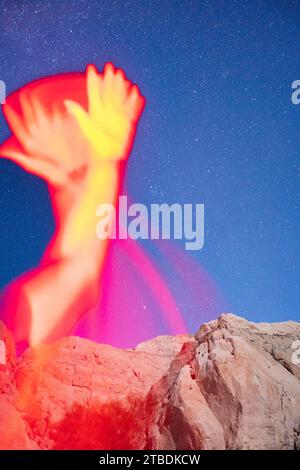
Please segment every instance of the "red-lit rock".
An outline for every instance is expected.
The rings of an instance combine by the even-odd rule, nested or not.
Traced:
[[[6,364],[0,364],[0,448],[74,449],[204,449],[291,449],[299,447],[300,415],[300,394],[299,367],[292,362],[292,342],[300,338],[300,324],[293,322],[274,324],[254,324],[233,315],[225,314],[218,319],[203,325],[195,336],[187,335],[172,337],[162,336],[138,345],[135,350],[122,350],[76,337],[67,337],[51,345],[43,345],[26,351],[16,363],[11,337],[4,327],[0,326],[0,339],[5,342],[7,353]]]
[[[15,382],[16,362],[16,358],[14,344],[11,335],[4,325],[0,321],[0,449],[33,449],[37,448],[36,443],[30,440],[27,433],[26,424],[23,419],[16,406],[16,397],[17,391]]]

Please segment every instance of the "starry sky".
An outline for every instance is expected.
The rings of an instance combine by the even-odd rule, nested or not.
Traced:
[[[9,93],[37,78],[62,72],[83,71],[88,63],[95,63],[100,69],[107,60],[125,69],[128,77],[139,85],[147,102],[128,167],[126,185],[133,200],[143,203],[205,203],[205,249],[191,254],[214,281],[224,301],[215,306],[215,316],[225,309],[255,321],[299,320],[299,185],[300,107],[291,103],[291,83],[300,78],[300,3],[295,1],[240,0],[235,1],[159,0],[56,0],[48,1],[0,0],[0,79],[5,81]],[[12,162],[0,160],[0,287],[4,286],[17,275],[37,264],[53,232],[53,221],[47,189],[43,181],[26,173]],[[10,134],[2,114],[0,120],[1,142]]]

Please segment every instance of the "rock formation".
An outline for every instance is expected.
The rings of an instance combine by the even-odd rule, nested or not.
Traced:
[[[232,314],[223,314],[218,319],[202,325],[196,335],[162,336],[143,343],[132,350],[123,350],[76,337],[66,337],[55,343],[26,350],[22,357],[16,359],[13,342],[4,324],[0,324],[0,339],[5,348],[5,360],[0,361],[0,449],[7,449],[257,449],[300,449],[300,367],[292,363],[292,342],[300,339],[300,324],[295,322],[254,324]]]

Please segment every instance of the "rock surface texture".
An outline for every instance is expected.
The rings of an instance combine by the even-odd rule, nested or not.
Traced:
[[[300,324],[296,322],[254,324],[232,314],[223,314],[218,319],[202,325],[196,335],[162,336],[138,345],[134,350],[123,350],[75,337],[67,337],[53,344],[26,350],[20,359],[16,359],[13,342],[7,329],[0,323],[0,344],[2,352],[0,363],[0,449],[208,449],[300,449],[300,367],[292,362],[292,343],[300,339]]]

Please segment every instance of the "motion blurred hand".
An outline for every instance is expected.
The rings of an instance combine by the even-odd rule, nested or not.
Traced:
[[[127,81],[122,70],[117,70],[110,62],[105,66],[103,74],[99,74],[93,65],[88,65],[87,72],[88,112],[84,110],[77,102],[65,100],[65,104],[68,110],[76,119],[84,135],[88,140],[95,152],[96,159],[107,159],[116,160],[127,159],[134,136],[136,125],[142,111],[144,104],[144,98],[140,95],[138,87]]]
[[[14,135],[0,147],[0,155],[13,160],[26,170],[46,180],[52,186],[56,187],[70,185],[79,180],[84,173],[88,164],[90,149],[85,139],[78,135],[78,126],[75,120],[69,113],[55,102],[52,110],[47,109],[39,100],[35,93],[30,93],[26,88],[21,90],[19,96],[21,112],[17,113],[9,104],[3,105],[4,113]]]
[[[127,80],[122,70],[115,69],[110,63],[105,66],[103,74],[97,72],[95,66],[89,65],[87,69],[87,75],[83,82],[88,98],[88,110],[84,109],[83,105],[77,101],[65,99],[61,96],[54,96],[51,106],[45,104],[41,99],[37,89],[24,87],[18,93],[19,107],[18,111],[8,103],[2,107],[10,127],[14,135],[0,146],[0,155],[13,160],[26,170],[43,178],[53,187],[72,186],[78,187],[82,182],[89,171],[93,171],[95,165],[99,166],[103,160],[114,160],[127,159],[134,136],[137,122],[144,106],[144,99],[140,94],[137,86]]]

